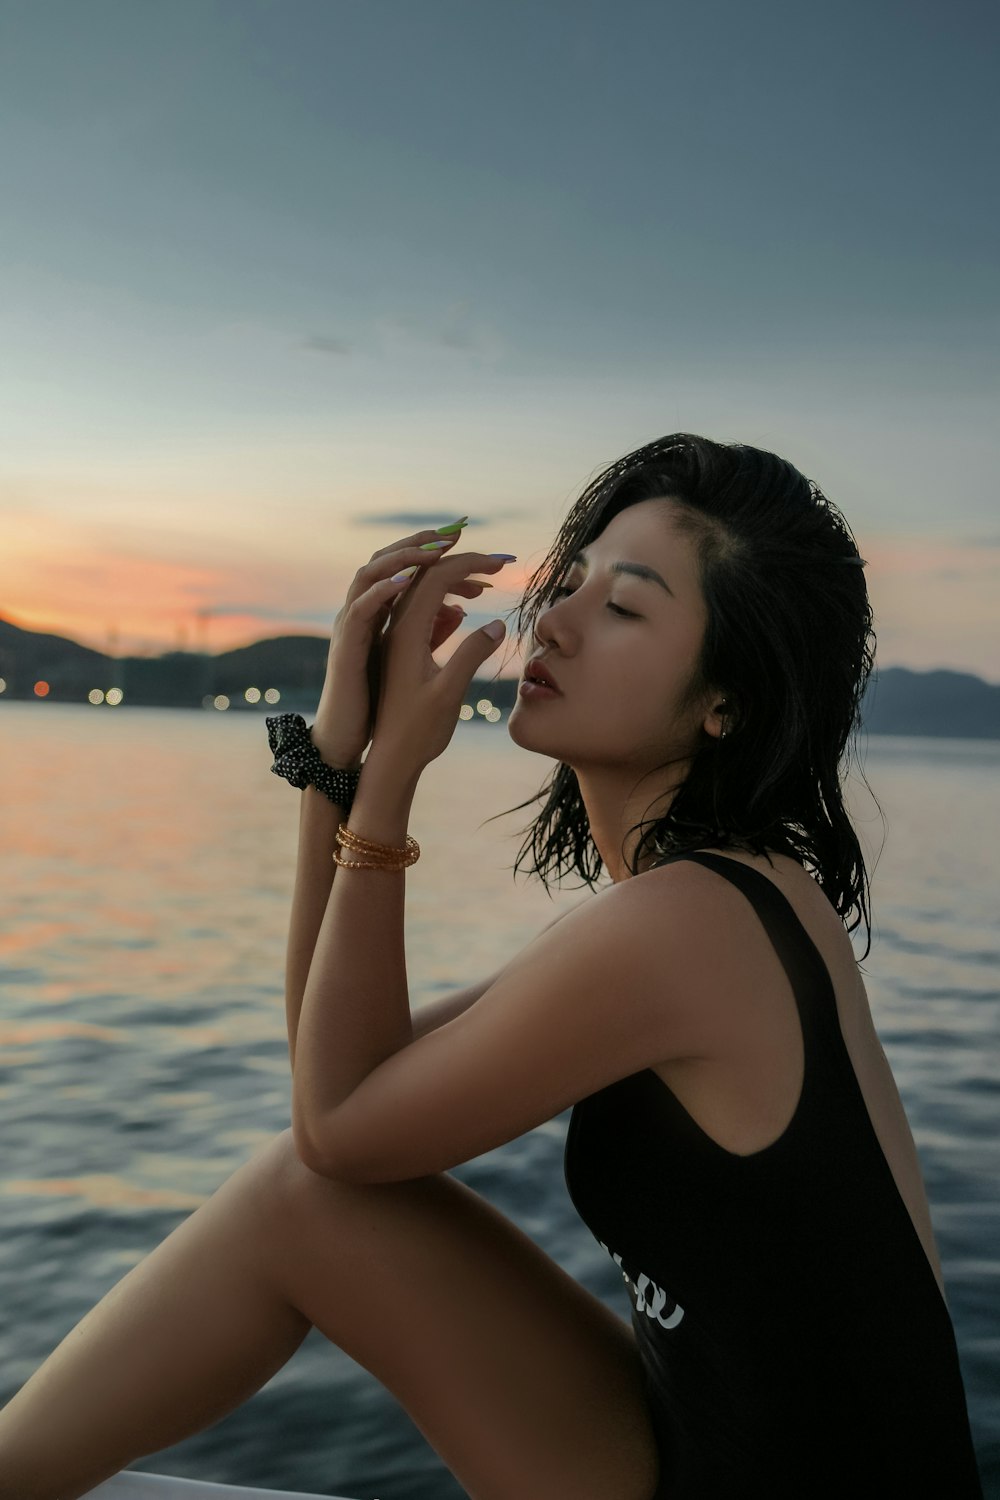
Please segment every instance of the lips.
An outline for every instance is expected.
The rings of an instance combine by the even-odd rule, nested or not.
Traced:
[[[525,681],[537,681],[543,683],[557,692],[561,691],[548,669],[539,660],[529,661],[526,666]]]

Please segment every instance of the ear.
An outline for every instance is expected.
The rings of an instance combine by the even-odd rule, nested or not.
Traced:
[[[703,719],[703,727],[706,733],[716,739],[720,739],[724,729],[727,734],[732,731],[734,720],[732,705],[728,695],[713,692]]]

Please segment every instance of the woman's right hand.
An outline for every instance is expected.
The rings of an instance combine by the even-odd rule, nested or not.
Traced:
[[[382,638],[395,599],[410,586],[391,583],[393,575],[412,565],[431,566],[462,536],[461,530],[443,537],[435,530],[422,530],[373,553],[370,561],[358,570],[334,623],[328,657],[326,678],[310,737],[324,760],[333,766],[356,768],[374,733],[374,715],[379,697]],[[465,614],[461,606],[443,603],[432,632],[432,651],[454,634]],[[468,577],[456,583],[451,591],[469,598],[479,598],[485,582]],[[436,541],[451,544],[434,550],[421,550],[421,544]]]

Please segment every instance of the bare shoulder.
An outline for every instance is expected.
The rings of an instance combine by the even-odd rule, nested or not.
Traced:
[[[630,951],[642,957],[664,956],[663,942],[671,942],[670,958],[678,960],[691,945],[683,941],[691,919],[710,917],[714,903],[711,898],[718,881],[705,883],[698,877],[707,873],[699,866],[689,863],[672,865],[603,887],[555,919],[534,940],[552,944],[552,951],[576,947],[585,936],[589,943],[614,939],[619,945],[627,941]],[[535,944],[529,944],[525,956]]]
[[[711,1047],[714,1031],[722,1030],[731,985],[712,931],[719,918],[718,894],[692,879],[689,866],[664,868],[657,883],[642,876],[601,887],[552,922],[512,958],[494,984],[482,996],[478,1008],[515,1018],[528,1012],[549,1017],[551,1025],[565,1037],[565,1026],[570,1023],[592,1059],[605,1053],[594,1069],[610,1066],[619,1077],[664,1057],[699,1056]]]
[[[760,855],[739,849],[707,846],[697,851],[749,866],[770,881],[783,895],[826,961],[854,964],[853,947],[842,920],[816,879],[800,862],[788,855],[772,850]],[[648,872],[644,879],[653,874],[663,876],[676,871],[675,879],[689,882],[689,887],[699,894],[695,899],[718,914],[720,907],[731,908],[747,904],[741,893],[730,882],[720,879],[716,873],[695,861],[682,861]]]
[[[780,964],[756,909],[737,885],[697,860],[681,859],[652,869],[626,883],[648,910],[652,933],[667,912],[679,919],[682,971],[715,1025],[712,1034],[716,1041],[734,1041],[746,1024],[754,1024],[762,980],[775,980]],[[854,948],[844,923],[814,876],[794,858],[772,850],[761,856],[740,849],[705,846],[697,851],[751,867],[777,888],[787,902],[830,973],[844,1029],[859,1021],[858,1009],[868,1010]]]
[[[563,974],[581,994],[589,992],[593,1006],[615,1004],[614,997],[600,999],[595,989],[617,975],[619,995],[627,990],[645,1027],[651,1058],[671,1055],[662,1049],[668,1041],[673,1055],[700,1056],[717,1050],[720,1039],[731,1034],[731,1015],[738,1006],[738,990],[732,981],[748,936],[759,923],[740,892],[694,861],[677,861],[601,889],[540,934],[516,958],[515,965],[533,969],[536,976]]]

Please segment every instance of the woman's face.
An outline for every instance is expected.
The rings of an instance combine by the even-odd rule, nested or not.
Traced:
[[[674,503],[657,498],[636,504],[616,515],[558,582],[563,588],[539,614],[535,628],[536,639],[527,656],[540,658],[560,690],[560,696],[525,697],[519,692],[508,721],[508,732],[517,745],[550,756],[580,771],[618,766],[644,771],[697,749],[703,725],[716,733],[722,725],[711,711],[719,696],[710,693],[702,703],[681,712],[679,705],[696,666],[707,621],[694,540],[676,529]],[[618,564],[633,565],[659,575],[659,579],[612,571]]]

